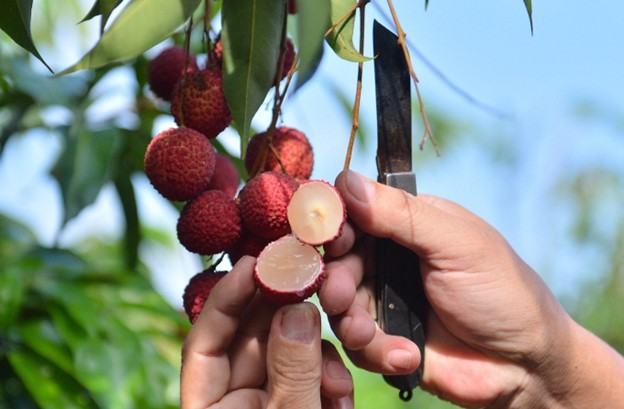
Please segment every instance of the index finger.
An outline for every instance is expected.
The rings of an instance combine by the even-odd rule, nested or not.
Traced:
[[[224,276],[212,290],[201,313],[187,337],[183,348],[181,378],[181,403],[183,409],[205,408],[220,400],[227,393],[230,380],[230,365],[228,353],[228,349],[238,329],[241,317],[256,293],[256,288],[253,280],[254,258],[246,256],[240,259],[230,272]]]

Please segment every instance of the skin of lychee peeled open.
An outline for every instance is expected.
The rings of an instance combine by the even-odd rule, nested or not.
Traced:
[[[298,188],[292,196],[287,209],[287,216],[293,234],[302,242],[315,246],[322,245],[335,239],[341,234],[346,218],[346,209],[342,198],[338,190],[326,181],[320,180],[309,180],[301,183]]]
[[[267,299],[278,304],[285,304],[299,302],[308,298],[318,291],[326,276],[322,256],[315,247],[301,242],[292,234],[288,234],[268,244],[258,256],[255,269],[254,278],[258,287]]]

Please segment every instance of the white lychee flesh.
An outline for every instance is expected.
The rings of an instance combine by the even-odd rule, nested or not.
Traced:
[[[312,245],[321,245],[338,237],[344,224],[346,215],[344,203],[337,189],[325,181],[319,180],[311,180],[302,183],[293,195],[287,209],[287,215],[292,231],[300,241]]]
[[[267,245],[258,256],[256,265],[254,278],[259,287],[268,299],[281,304],[299,302],[309,297],[318,290],[325,276],[322,257],[315,247],[301,242],[293,235],[289,234]]]

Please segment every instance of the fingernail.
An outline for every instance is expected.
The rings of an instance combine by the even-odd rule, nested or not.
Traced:
[[[356,199],[362,202],[370,202],[374,196],[375,190],[374,182],[360,174],[354,171],[348,170],[346,173],[346,184],[349,191]]]
[[[348,396],[337,399],[336,402],[335,406],[339,409],[353,409],[354,405],[353,398],[349,396]]]
[[[313,341],[316,328],[315,327],[315,319],[314,314],[310,308],[304,305],[292,305],[283,313],[281,323],[281,332],[284,337],[290,340],[302,343],[309,344]]]
[[[331,379],[340,380],[351,380],[352,378],[350,373],[344,365],[340,362],[336,360],[328,360],[325,365],[325,370],[327,374]]]
[[[396,349],[389,352],[387,358],[388,362],[393,368],[402,370],[409,369],[411,365],[412,355],[409,351],[402,349]]]

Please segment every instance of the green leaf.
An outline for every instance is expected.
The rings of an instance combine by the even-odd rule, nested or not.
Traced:
[[[297,24],[299,44],[299,62],[296,89],[300,87],[311,78],[316,71],[322,57],[323,51],[324,35],[331,25],[330,20],[330,11],[331,9],[330,0],[299,0],[297,3]]]
[[[524,3],[530,20],[531,32],[532,33],[533,33],[533,29],[532,10],[532,1],[530,0],[524,0]]]
[[[425,0],[425,9],[427,9],[428,8],[429,0]]]
[[[167,38],[187,20],[199,6],[201,0],[132,0],[121,12],[109,29],[104,32],[95,46],[75,64],[62,71],[61,75],[84,69],[93,69],[114,63],[125,61],[135,57]]]
[[[68,346],[60,336],[50,321],[37,320],[21,324],[17,330],[20,340],[32,350],[55,365],[60,369],[68,373],[73,372],[73,362],[70,350]]]
[[[52,70],[44,60],[38,51],[33,41],[31,31],[31,20],[32,0],[3,0],[2,9],[0,13],[0,28],[4,31],[19,45],[28,51],[37,58],[52,72]]]
[[[364,56],[357,51],[353,43],[355,9],[350,13],[353,7],[356,3],[352,0],[331,0],[330,7],[331,26],[335,27],[326,38],[327,42],[338,56],[348,61],[359,62],[370,60],[370,58]]]
[[[232,114],[233,120],[241,136],[241,150],[243,155],[250,135],[251,121],[264,100],[274,81],[279,52],[284,14],[284,0],[228,0],[223,3],[222,14],[223,73],[223,87]]]
[[[82,127],[76,131],[76,135],[67,135],[67,145],[53,170],[53,174],[60,184],[65,210],[64,223],[76,216],[84,208],[94,202],[101,189],[110,179],[112,167],[116,165],[115,161],[120,141],[119,131],[114,128],[106,128],[102,130],[92,132]]]
[[[18,320],[19,313],[23,307],[24,300],[26,292],[26,281],[23,272],[11,265],[7,265],[5,258],[3,271],[0,275],[0,304],[2,307],[0,310],[0,329],[4,330],[12,327]]]
[[[124,0],[96,0],[92,7],[88,13],[80,22],[84,22],[98,16],[102,16],[101,20],[100,31],[102,34],[109,18],[114,9]]]
[[[11,365],[20,378],[32,397],[42,409],[83,409],[96,407],[89,395],[73,378],[53,363],[43,358],[29,349],[20,348],[11,350],[8,354],[8,358]]]

